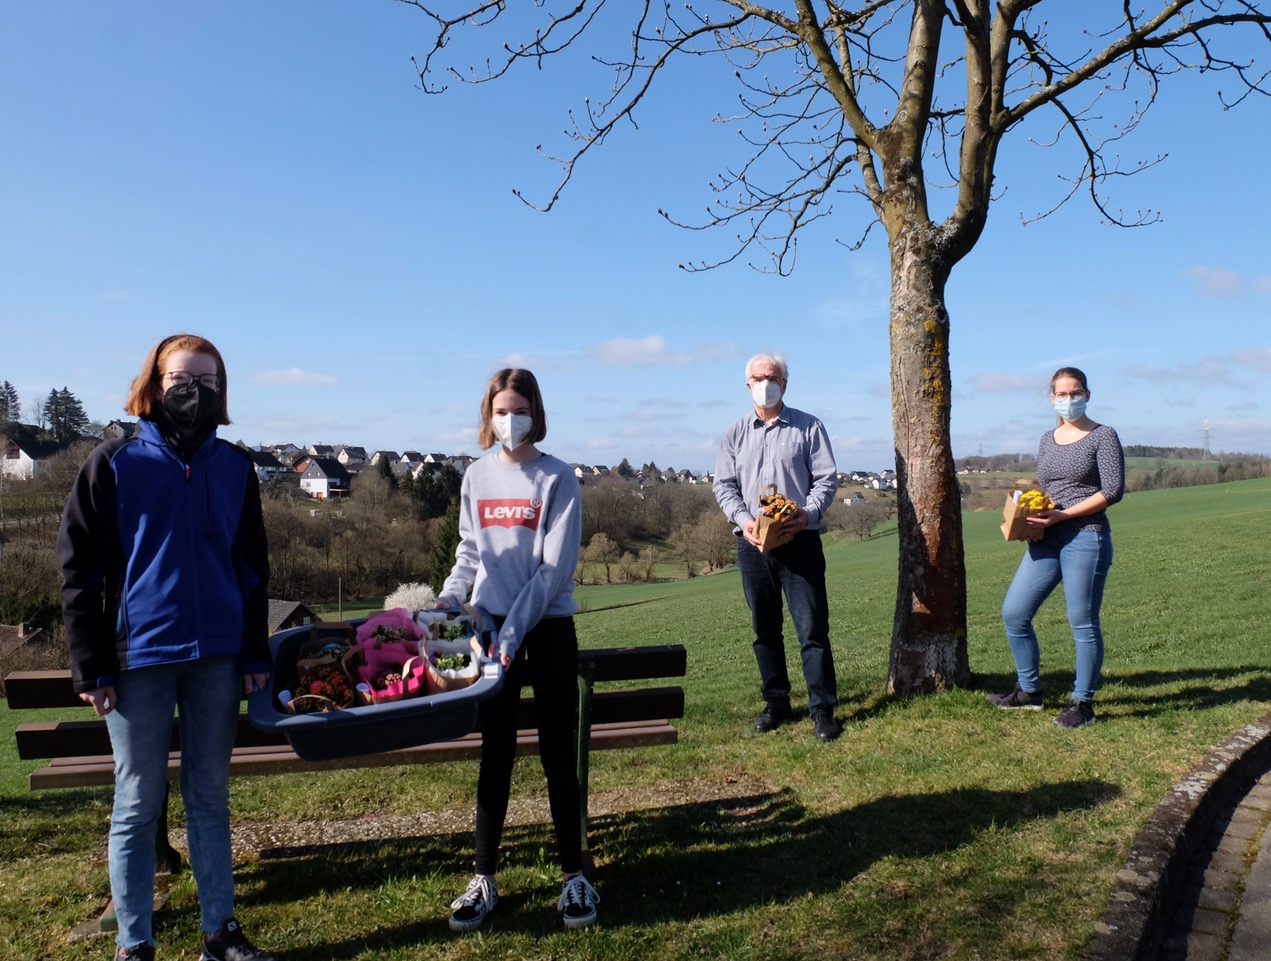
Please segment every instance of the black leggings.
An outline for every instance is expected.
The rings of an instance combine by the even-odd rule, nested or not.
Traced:
[[[477,794],[475,867],[478,874],[495,875],[510,793],[512,768],[517,748],[517,719],[521,688],[526,684],[532,685],[538,720],[540,758],[547,782],[550,808],[562,871],[567,874],[581,870],[580,794],[576,765],[577,696],[577,640],[573,617],[547,617],[528,632],[518,650],[501,690],[481,705],[478,724],[483,738]]]

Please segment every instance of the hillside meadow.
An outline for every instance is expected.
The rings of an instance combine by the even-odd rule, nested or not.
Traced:
[[[466,825],[475,783],[475,763],[234,781],[233,810],[239,824],[321,821],[328,840],[368,818],[421,814],[423,829],[377,840],[303,846],[244,857],[239,862],[239,915],[257,940],[285,959],[826,959],[1077,959],[1135,834],[1161,797],[1208,749],[1270,709],[1265,626],[1271,618],[1271,479],[1134,494],[1112,509],[1116,553],[1103,611],[1107,653],[1096,726],[1067,732],[1050,723],[1070,690],[1074,657],[1060,595],[1039,616],[1047,712],[991,710],[982,695],[1013,683],[997,608],[1024,547],[1001,540],[996,510],[965,514],[972,687],[914,700],[891,699],[884,689],[895,585],[895,533],[828,542],[832,627],[845,736],[830,745],[817,743],[806,720],[765,736],[752,733],[759,702],[746,610],[735,571],[673,582],[581,588],[579,630],[584,647],[683,642],[689,650],[688,705],[678,745],[594,756],[592,840],[602,901],[600,927],[576,934],[559,928],[549,829],[535,816],[508,829],[498,911],[480,935],[455,936],[446,927],[447,906],[470,872],[471,837]],[[17,715],[0,708],[0,958],[105,958],[106,941],[67,945],[66,932],[101,909],[109,894],[102,846],[111,803],[109,790],[30,793],[11,741]],[[157,922],[162,958],[196,958],[197,905],[188,871],[177,879]],[[517,768],[513,804],[537,812],[546,793],[535,761],[526,759]]]

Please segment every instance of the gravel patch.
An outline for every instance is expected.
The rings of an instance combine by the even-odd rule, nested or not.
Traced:
[[[289,821],[235,821],[231,829],[234,860],[275,859],[301,854],[306,848],[417,836],[472,833],[474,809],[468,808],[409,814],[370,814],[354,818]],[[591,793],[588,811],[592,819],[606,815],[734,799],[769,794],[774,788],[761,779],[742,772],[719,778],[694,778],[631,789]],[[547,796],[511,800],[506,823],[510,826],[550,822]],[[183,825],[169,832],[170,843],[185,855],[187,851]]]

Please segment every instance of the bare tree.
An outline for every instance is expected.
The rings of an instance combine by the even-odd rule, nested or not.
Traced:
[[[885,517],[884,512],[878,504],[868,502],[847,508],[845,521],[846,529],[857,536],[862,541],[871,536],[874,529],[880,525]]]
[[[1242,0],[1150,0],[1146,5],[1053,3],[1046,0],[796,0],[779,8],[750,0],[620,3],[603,0],[541,0],[533,5],[474,0],[441,6],[440,0],[403,0],[426,14],[436,32],[431,47],[417,63],[422,90],[438,94],[451,81],[485,83],[567,52],[584,53],[612,70],[612,84],[571,116],[573,142],[557,157],[563,171],[556,190],[539,208],[551,209],[581,160],[619,128],[631,127],[655,86],[673,84],[671,67],[686,58],[716,58],[738,78],[738,107],[719,120],[737,125],[744,153],[712,182],[713,198],[702,222],[667,219],[693,229],[722,226],[737,238],[731,252],[715,260],[684,265],[687,270],[710,269],[754,251],[761,255],[757,267],[784,274],[794,266],[797,235],[830,212],[836,196],[859,200],[863,224],[850,248],[862,244],[875,224],[883,226],[891,256],[890,340],[893,423],[898,481],[899,571],[888,683],[892,692],[913,693],[940,689],[968,678],[965,581],[958,489],[950,442],[950,324],[944,293],[952,269],[980,240],[994,195],[996,159],[1003,137],[1031,115],[1050,116],[1053,134],[1033,137],[1041,146],[1071,144],[1076,153],[1072,176],[1051,209],[1084,191],[1107,223],[1134,227],[1155,221],[1155,212],[1124,213],[1103,192],[1110,181],[1152,165],[1158,158],[1122,166],[1118,142],[1137,127],[1167,78],[1190,71],[1227,74],[1234,86],[1223,106],[1263,92],[1266,75],[1254,62],[1225,52],[1243,39],[1271,41],[1261,4]],[[455,68],[460,33],[510,20],[497,39],[503,43],[477,68]],[[941,186],[949,200],[944,211],[935,210]],[[1054,10],[1054,27],[1039,12]]]
[[[659,549],[649,544],[641,550],[639,557],[639,573],[642,580],[649,583],[653,582],[659,557]]]
[[[608,535],[603,532],[597,532],[592,536],[583,552],[584,561],[603,567],[605,576],[605,583],[612,583],[612,567],[619,559],[620,548],[618,543],[610,539]]]

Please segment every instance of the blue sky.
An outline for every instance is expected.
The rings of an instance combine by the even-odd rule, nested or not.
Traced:
[[[865,222],[849,201],[803,239],[794,275],[782,279],[736,265],[690,275],[676,264],[719,256],[729,236],[674,229],[656,211],[696,218],[710,200],[707,180],[736,154],[736,134],[709,121],[734,103],[731,75],[718,64],[685,66],[677,86],[654,91],[636,129],[621,129],[581,167],[553,213],[535,213],[512,194],[547,199],[559,171],[534,148],[564,150],[568,109],[603,91],[603,78],[579,62],[522,71],[496,85],[423,95],[409,58],[427,51],[430,23],[415,9],[388,1],[25,3],[0,4],[0,291],[0,379],[13,382],[25,402],[67,385],[97,421],[121,416],[125,390],[153,342],[180,329],[208,335],[225,353],[231,380],[231,439],[476,453],[476,406],[490,372],[512,362],[538,373],[549,413],[547,449],[568,461],[711,469],[722,427],[746,410],[742,365],[756,351],[784,351],[792,369],[787,401],[827,422],[840,469],[893,467],[887,343],[889,277],[881,230],[859,252],[848,251]],[[1211,450],[1271,453],[1271,275],[1264,238],[1271,181],[1261,173],[1271,107],[1262,97],[1223,112],[1211,78],[1174,77],[1138,132],[1119,147],[1127,161],[1169,153],[1162,164],[1115,187],[1119,207],[1161,209],[1162,223],[1135,231],[1108,227],[1080,196],[1047,220],[1024,225],[1021,215],[1050,207],[1063,193],[1064,155],[1040,147],[1047,120],[1011,132],[998,165],[999,198],[979,246],[955,269],[950,285],[954,454],[1032,451],[1052,420],[1044,388],[1055,367],[1075,363],[1091,377],[1091,416],[1117,427],[1124,443],[1200,447],[1207,424]]]

